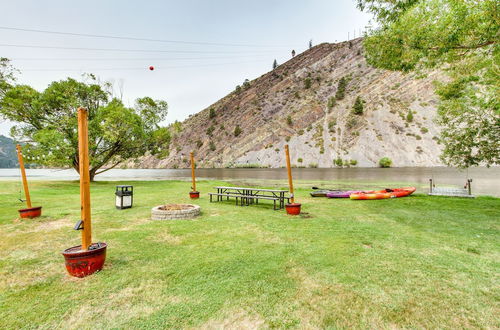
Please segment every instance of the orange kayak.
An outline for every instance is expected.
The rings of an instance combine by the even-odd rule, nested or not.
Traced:
[[[385,190],[376,191],[372,193],[355,193],[350,195],[350,199],[357,200],[365,200],[386,199],[391,198],[404,197],[409,195],[413,193],[416,189],[415,187],[405,187],[407,188],[383,189]]]

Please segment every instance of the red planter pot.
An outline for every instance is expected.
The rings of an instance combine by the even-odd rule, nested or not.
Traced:
[[[301,204],[299,203],[292,203],[290,204],[286,204],[285,206],[287,214],[292,215],[299,215],[301,210]]]
[[[39,207],[35,207],[23,209],[18,210],[19,213],[21,218],[35,218],[41,216],[41,211],[42,207],[40,205]]]
[[[81,251],[81,245],[72,247],[63,251],[62,253],[65,259],[66,268],[69,274],[76,277],[84,277],[93,274],[94,272],[102,270],[105,261],[107,244],[105,243],[93,243],[87,251]]]
[[[200,194],[200,192],[196,191],[193,191],[189,192],[189,194],[191,199],[195,199],[199,198]]]

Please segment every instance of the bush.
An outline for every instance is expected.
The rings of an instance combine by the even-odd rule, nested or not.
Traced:
[[[304,87],[305,89],[309,89],[311,87],[312,83],[312,82],[311,78],[306,78],[304,81]]]
[[[352,166],[356,166],[358,162],[356,161],[358,160],[352,159],[349,161],[349,164]]]
[[[309,166],[309,168],[317,168],[318,166],[318,164],[316,163],[310,163]]]
[[[345,92],[347,84],[347,80],[343,76],[339,81],[336,92],[335,97],[338,100],[342,100],[345,96]]]
[[[209,118],[211,119],[215,118],[216,114],[215,110],[214,108],[210,108],[209,113]]]
[[[426,127],[422,127],[420,131],[421,131],[422,134],[428,133],[428,129]]]
[[[384,157],[379,160],[379,166],[383,168],[387,168],[391,167],[392,163],[392,161],[391,159],[387,157]]]
[[[237,137],[240,135],[242,131],[239,125],[237,125],[234,130],[234,136]]]
[[[303,159],[302,158],[298,158],[297,161],[297,162],[302,163],[303,161]]]
[[[355,101],[355,102],[353,106],[353,113],[357,115],[362,115],[363,113],[363,105],[364,101],[358,96]]]
[[[407,115],[406,117],[406,121],[408,122],[412,122],[413,120],[413,114],[411,110],[409,110]]]
[[[304,134],[304,130],[302,129],[298,131],[298,134],[299,136]]]
[[[331,109],[336,105],[336,101],[335,97],[330,97],[328,100],[327,105],[329,109]]]
[[[291,139],[290,135],[289,137],[288,135],[285,139],[286,142],[289,142]]]
[[[198,149],[199,148],[203,145],[203,143],[199,138],[196,143]]]
[[[213,141],[211,141],[209,145],[209,147],[211,151],[215,151],[216,149],[216,147]]]
[[[241,91],[241,86],[239,85],[237,85],[235,89],[235,90],[236,93],[240,93]]]
[[[296,92],[294,94],[295,98],[300,99],[300,95],[298,91],[294,91]]]
[[[287,118],[287,123],[290,127],[291,125],[292,127],[293,123],[291,115],[288,115]]]
[[[342,157],[341,159],[340,157],[334,160],[334,164],[337,166],[342,167],[343,163]]]
[[[212,134],[215,129],[216,128],[212,125],[209,127],[208,127],[206,132],[208,136],[212,136]]]

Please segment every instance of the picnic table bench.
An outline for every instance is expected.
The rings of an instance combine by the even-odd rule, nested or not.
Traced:
[[[236,199],[236,206],[239,200],[241,206],[253,204],[253,203],[258,204],[259,200],[272,200],[274,204],[274,210],[281,209],[285,207],[285,200],[289,201],[291,197],[284,195],[289,191],[285,190],[267,189],[262,189],[250,187],[231,187],[219,186],[214,188],[217,189],[217,193],[209,193],[210,198],[210,202],[213,202],[213,196],[216,196],[216,201],[222,201],[225,196],[227,201],[231,197]],[[278,202],[278,208],[276,207]]]

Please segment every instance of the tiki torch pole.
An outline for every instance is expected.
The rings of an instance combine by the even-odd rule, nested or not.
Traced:
[[[89,167],[88,144],[88,114],[86,108],[78,108],[78,130],[79,152],[79,162],[80,184],[81,214],[83,224],[82,237],[82,250],[87,250],[92,243],[91,234],[91,220],[90,197],[90,182]]]
[[[191,163],[191,167],[192,185],[192,191],[197,191],[196,188],[195,170],[194,155],[194,154],[192,151],[190,154]]]
[[[30,196],[28,186],[25,169],[23,158],[22,154],[21,147],[18,143],[16,147],[17,152],[20,169],[21,171],[23,184],[25,195],[27,206],[27,208],[32,208]]]
[[[294,202],[294,192],[292,176],[291,170],[290,157],[289,152],[289,148],[288,143],[286,146],[285,144],[286,161],[288,176],[289,188],[291,196],[290,200],[293,205]]]

